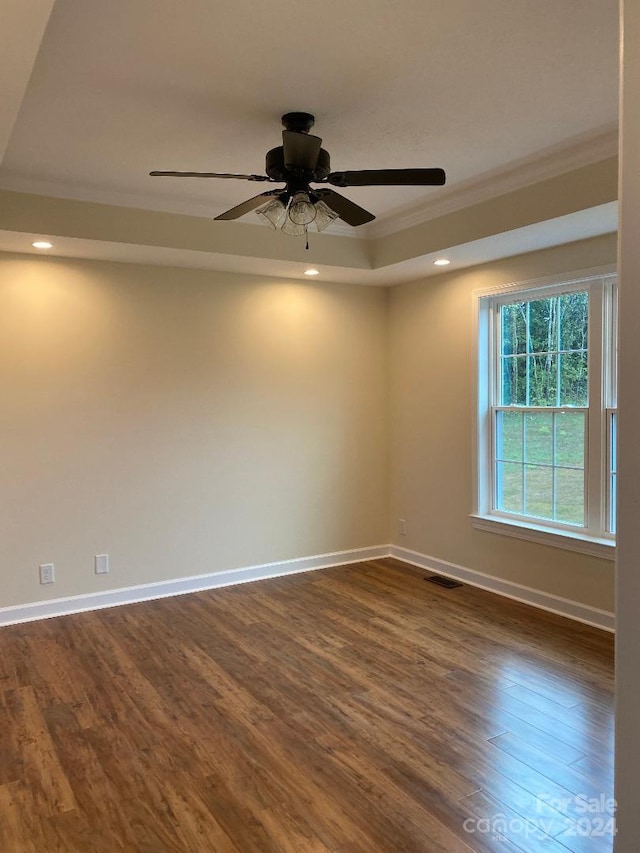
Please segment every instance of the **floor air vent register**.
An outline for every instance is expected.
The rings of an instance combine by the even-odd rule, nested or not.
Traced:
[[[434,575],[424,579],[439,586],[448,589],[452,589],[457,588],[463,586],[463,584],[457,581],[445,577]]]

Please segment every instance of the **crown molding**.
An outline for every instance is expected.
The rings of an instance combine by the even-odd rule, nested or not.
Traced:
[[[575,139],[571,145],[558,145],[536,154],[513,162],[506,167],[493,170],[473,179],[456,184],[452,188],[409,208],[402,209],[368,225],[353,228],[341,222],[332,223],[325,236],[345,237],[372,242],[437,218],[570,172],[576,169],[616,157],[618,142],[618,126],[611,126],[594,134]],[[211,205],[189,199],[106,190],[102,188],[39,180],[25,176],[0,172],[0,189],[28,194],[159,212],[167,212],[208,219],[212,218]]]
[[[368,225],[353,228],[341,222],[333,223],[327,233],[334,236],[373,240],[410,228],[436,218],[588,165],[616,156],[618,148],[618,130],[616,124],[596,133],[578,137],[569,145],[562,143],[530,156],[514,161],[507,166],[486,172],[478,177],[461,182],[431,198],[409,208],[404,208]],[[208,218],[212,218],[211,205],[187,199],[155,195],[143,195],[94,187],[39,180],[25,176],[0,173],[0,189],[59,198]]]
[[[489,171],[478,177],[457,184],[449,190],[409,208],[403,209],[367,226],[361,235],[367,239],[378,239],[423,223],[436,218],[543,181],[582,167],[616,156],[618,151],[618,127],[614,125],[598,132],[574,139],[571,145],[564,143],[549,148],[542,152],[514,161],[508,166]]]

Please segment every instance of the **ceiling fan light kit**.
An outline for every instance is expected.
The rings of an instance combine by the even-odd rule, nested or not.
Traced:
[[[316,215],[314,222],[314,224],[318,232],[322,232],[337,219],[339,218],[338,213],[327,206],[324,201],[320,200],[315,203]]]
[[[332,210],[321,200],[312,202],[308,194],[298,192],[286,205],[281,198],[274,198],[256,210],[256,215],[273,230],[281,230],[289,235],[302,236],[306,234],[309,225],[313,224],[318,232],[324,231],[328,226],[338,218],[338,214]]]
[[[261,222],[265,222],[268,226],[274,230],[280,229],[286,217],[286,207],[279,198],[275,198],[260,207],[255,211]]]
[[[308,230],[306,225],[295,223],[287,216],[280,230],[284,233],[290,236],[299,236],[306,237]]]
[[[151,171],[150,176],[191,177],[237,179],[259,182],[284,183],[285,187],[264,192],[215,217],[216,220],[234,220],[252,211],[271,228],[295,236],[306,236],[309,225],[315,224],[317,231],[323,231],[338,218],[355,227],[372,221],[375,216],[346,197],[323,185],[343,187],[382,186],[443,186],[446,180],[445,172],[438,168],[397,169],[330,172],[330,154],[321,147],[322,139],[309,133],[315,122],[314,115],[302,112],[291,112],[282,116],[283,132],[283,144],[272,149],[266,155],[266,175],[250,175],[229,173],[164,171]],[[312,189],[311,184],[322,185]]]
[[[299,225],[310,225],[316,217],[316,210],[314,205],[311,201],[308,193],[300,191],[295,193],[290,200],[289,206],[288,215],[292,222]]]

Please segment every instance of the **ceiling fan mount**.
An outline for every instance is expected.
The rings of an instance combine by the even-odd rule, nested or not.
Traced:
[[[150,176],[189,177],[239,179],[257,182],[285,183],[284,187],[264,192],[215,217],[216,221],[237,219],[254,209],[273,226],[292,234],[306,233],[307,225],[314,221],[318,230],[322,230],[338,217],[350,225],[358,226],[374,220],[375,216],[344,196],[325,186],[351,187],[372,186],[442,186],[446,181],[445,171],[437,168],[364,170],[356,171],[331,172],[329,153],[321,147],[322,139],[309,133],[315,122],[315,116],[305,112],[290,112],[282,115],[283,133],[283,144],[268,151],[266,156],[265,175],[204,172],[152,171]],[[324,184],[324,187],[311,187],[311,184]],[[269,215],[264,217],[266,207]]]
[[[282,124],[285,129],[293,132],[308,133],[315,124],[315,117],[311,114],[304,112],[290,112],[282,115]]]

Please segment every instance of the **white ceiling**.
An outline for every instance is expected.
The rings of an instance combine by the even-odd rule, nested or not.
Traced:
[[[0,30],[0,251],[30,252],[33,237],[46,236],[55,244],[51,254],[201,267],[297,278],[308,262],[320,267],[323,280],[387,285],[435,273],[433,261],[441,250],[453,260],[449,270],[615,230],[615,157],[617,134],[618,0],[455,0],[430,4],[424,0],[327,0],[323,3],[282,0],[3,0],[3,26]],[[211,222],[212,217],[264,188],[247,182],[150,178],[150,168],[262,172],[265,152],[280,143],[280,114],[292,110],[312,111],[335,170],[442,165],[449,175],[445,188],[355,188],[343,192],[376,214],[376,222],[358,229],[335,223],[324,235],[312,235],[309,253],[300,240],[269,232],[251,213],[239,223]]]
[[[435,3],[424,0],[296,0],[56,0],[0,169],[0,187],[177,212],[212,216],[254,194],[258,185],[241,182],[149,178],[150,168],[262,172],[266,150],[280,143],[280,114],[293,109],[311,111],[335,169],[422,166],[444,166],[452,188],[545,150],[609,130],[617,121],[618,5],[616,0],[455,0]],[[344,192],[376,214],[382,224],[445,191],[436,189],[398,188],[360,188]]]

